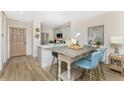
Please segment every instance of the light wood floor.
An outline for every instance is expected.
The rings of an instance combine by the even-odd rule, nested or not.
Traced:
[[[120,72],[114,71],[109,69],[109,65],[105,64],[102,64],[103,70],[104,70],[105,78],[106,78],[105,81],[124,81],[124,76],[121,75]],[[87,73],[85,73],[83,77],[83,79],[79,79],[79,81],[89,81],[89,74]],[[52,74],[55,78],[56,74],[56,67],[57,67],[55,64],[51,73],[51,76]],[[100,80],[103,81],[103,76],[102,76],[100,68],[99,69]],[[92,74],[93,77],[92,79],[93,81],[96,80],[94,76],[94,74],[92,71],[93,75]],[[50,66],[49,68],[48,66],[47,70],[49,71]]]
[[[55,80],[53,76],[51,75],[46,71],[40,68],[40,67],[37,61],[31,56],[20,56],[22,57],[17,57],[11,58],[8,60],[6,64],[5,63],[1,73],[0,72],[1,76],[0,74],[0,80],[4,80],[9,81],[7,80],[16,81],[38,81],[42,80],[40,81],[49,80]]]
[[[36,60],[31,56],[20,56],[22,57],[17,57],[11,58],[7,61],[2,70],[0,73],[0,80],[11,81],[51,81],[55,80],[56,76],[55,78],[56,72],[56,65],[54,65],[54,67],[51,74],[50,72],[49,74],[49,71],[50,67],[46,68],[45,70],[41,68]],[[108,65],[102,64],[104,71],[106,79],[106,81],[122,81],[124,80],[124,76],[121,76],[120,73],[109,69]],[[79,79],[82,81],[82,80],[86,81],[84,80],[89,80],[89,77],[87,73],[85,74],[83,79]],[[100,71],[100,80],[104,80],[103,79]],[[95,80],[94,77],[93,80]]]

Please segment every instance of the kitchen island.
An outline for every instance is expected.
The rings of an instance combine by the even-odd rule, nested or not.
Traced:
[[[37,53],[38,53],[38,61],[40,64],[42,68],[45,68],[49,66],[52,64],[53,56],[52,56],[52,53],[51,53],[53,48],[58,48],[63,46],[66,46],[66,44],[47,44],[47,45],[40,45],[38,46],[38,52]],[[55,61],[54,63],[56,63]],[[56,60],[55,60],[56,61]]]

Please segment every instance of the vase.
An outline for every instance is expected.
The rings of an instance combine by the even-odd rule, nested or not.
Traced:
[[[100,48],[100,45],[95,46],[98,48]]]

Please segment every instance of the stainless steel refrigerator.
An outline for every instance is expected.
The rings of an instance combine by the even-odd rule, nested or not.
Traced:
[[[41,45],[46,44],[48,44],[48,38],[49,34],[47,33],[45,33],[41,32]]]

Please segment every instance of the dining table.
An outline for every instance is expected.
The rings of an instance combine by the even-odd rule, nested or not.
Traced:
[[[82,48],[78,49],[73,49],[67,46],[58,47],[54,48],[52,48],[52,52],[53,51],[58,53],[58,61],[59,59],[58,68],[58,80],[68,81],[73,80],[75,79],[73,78],[72,80],[72,77],[71,64],[77,60],[81,59],[82,58],[87,54],[92,52],[97,49],[96,47],[88,45],[84,45]],[[63,61],[67,63],[67,71],[62,72],[61,67],[61,62],[63,62]]]

